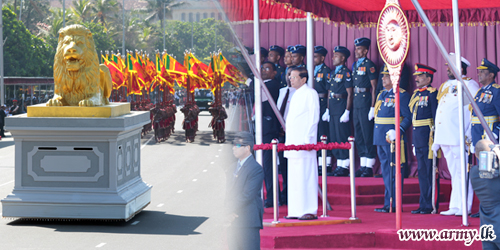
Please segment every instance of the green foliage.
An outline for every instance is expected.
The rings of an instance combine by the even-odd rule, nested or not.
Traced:
[[[18,21],[17,15],[8,8],[4,6],[3,11],[3,37],[5,41],[4,48],[4,70],[5,76],[53,76],[53,59],[55,54],[55,50],[50,44],[45,42],[41,39],[31,34],[27,29],[23,23]]]
[[[86,27],[91,31],[95,44],[97,52],[100,53],[101,51],[110,50],[116,50],[116,47],[114,43],[114,40],[110,37],[102,24],[93,22],[87,22],[81,24]]]

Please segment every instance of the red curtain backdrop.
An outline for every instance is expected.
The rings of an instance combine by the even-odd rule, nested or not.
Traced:
[[[468,69],[468,76],[478,81],[476,68],[482,59],[486,58],[500,66],[500,24],[490,25],[468,25],[464,24],[460,28],[462,55],[470,61],[471,65]],[[347,64],[350,69],[354,59],[353,52],[355,39],[361,37],[367,37],[373,40],[368,56],[380,68],[383,64],[376,43],[376,27],[361,27],[332,23],[328,24],[322,21],[316,21],[314,25],[315,45],[323,45],[329,52],[326,58],[326,64],[331,67],[332,49],[338,45],[345,46],[351,50],[351,56],[348,60]],[[425,27],[412,27],[410,31],[410,49],[406,61],[413,74],[414,64],[418,62],[428,65],[437,69],[432,85],[437,88],[448,79],[445,62],[433,40]],[[273,45],[285,46],[299,44],[306,45],[306,21],[269,21],[261,23],[261,46],[267,48]],[[453,27],[445,22],[434,27],[445,47],[450,52],[454,51]],[[244,45],[253,48],[253,24],[242,24],[234,26]],[[445,178],[450,178],[444,158],[439,163],[441,175]],[[417,166],[414,158],[412,155],[412,175],[416,174]],[[411,90],[416,85],[412,76],[410,82]],[[411,147],[408,152],[411,156]],[[412,138],[410,133],[407,138]]]

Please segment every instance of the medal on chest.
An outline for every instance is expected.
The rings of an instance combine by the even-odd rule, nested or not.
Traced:
[[[336,74],[335,78],[334,79],[335,82],[340,83],[342,81],[343,75],[344,74]]]
[[[418,106],[423,107],[427,107],[428,105],[428,96],[421,96],[419,97]]]
[[[393,98],[385,98],[384,102],[384,106],[387,107],[391,108],[395,106],[395,99]]]
[[[493,95],[491,91],[489,90],[485,90],[481,95],[479,99],[479,102],[486,103],[486,104],[490,104],[493,99]]]
[[[451,86],[450,87],[450,93],[454,94],[456,97],[457,93],[458,89],[457,91],[457,85],[453,85]]]
[[[366,75],[366,67],[358,67],[357,71],[357,75]]]
[[[323,77],[323,73],[318,73],[316,79],[317,82],[320,82],[321,81]]]

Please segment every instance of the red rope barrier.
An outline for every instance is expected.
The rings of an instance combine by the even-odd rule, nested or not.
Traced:
[[[350,143],[347,142],[343,143],[331,143],[325,144],[321,142],[316,143],[318,144],[293,145],[286,145],[283,143],[279,143],[277,148],[278,152],[296,150],[294,151],[303,150],[310,151],[312,150],[319,151],[323,149],[329,150],[338,149],[350,149],[351,147]],[[264,144],[254,145],[254,150],[272,150],[272,145],[273,144],[269,143],[268,144]]]

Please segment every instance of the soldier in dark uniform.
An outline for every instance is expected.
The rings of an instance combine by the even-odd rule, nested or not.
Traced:
[[[329,89],[328,96],[328,108],[323,115],[322,119],[329,122],[330,138],[330,142],[335,142],[340,143],[348,141],[348,138],[351,134],[350,111],[352,108],[353,92],[351,72],[345,65],[346,61],[350,55],[350,51],[346,47],[340,46],[335,46],[334,51],[333,64],[335,68],[328,76],[328,82],[327,82]],[[337,167],[333,173],[329,173],[328,175],[339,176],[348,176],[349,172],[348,168],[350,163],[348,150],[332,150],[332,153],[337,160]]]
[[[276,80],[281,83],[282,79],[284,76],[284,69],[279,63],[285,52],[283,48],[277,45],[274,45],[270,47],[268,55],[268,61],[275,64],[275,65],[277,69]]]
[[[373,144],[373,129],[374,107],[376,94],[377,76],[377,72],[375,64],[366,57],[372,40],[363,37],[355,40],[355,56],[357,60],[353,64],[352,68],[354,93],[353,104],[353,118],[355,133],[355,140],[360,158],[360,163],[361,167],[356,173],[356,177],[373,177],[373,172],[372,168],[375,163],[376,148]]]
[[[387,67],[384,67],[383,74],[385,74],[383,78],[383,82],[385,90],[378,95],[375,107],[375,120],[373,144],[377,146],[377,151],[381,165],[385,188],[384,197],[384,207],[375,209],[376,212],[389,212],[390,208],[390,198],[393,197],[392,211],[395,212],[395,166],[391,166],[391,162],[395,163],[395,153],[391,153],[391,147],[390,142],[395,140],[395,95],[392,88],[392,84]],[[405,139],[405,131],[410,127],[412,117],[408,106],[410,97],[405,90],[400,89],[400,114],[401,120],[399,128],[401,132],[401,141],[395,143],[400,143],[403,147]],[[401,154],[401,163],[405,162],[404,154]],[[404,168],[401,168],[401,175],[404,176]],[[403,183],[404,178],[401,178],[401,188]],[[401,152],[405,152],[402,146]]]
[[[320,114],[322,114],[326,111],[327,107],[327,95],[329,87],[327,82],[328,78],[327,77],[331,70],[324,62],[326,56],[328,52],[323,46],[314,46],[314,66],[315,64],[314,73],[314,88],[317,92],[319,97],[320,103]],[[328,122],[320,120],[318,124],[318,128],[317,141],[321,143],[321,136],[326,135],[328,139],[330,139]],[[327,162],[327,166],[329,166],[331,161],[331,155],[332,154],[328,153]],[[320,156],[317,161],[319,162],[318,166],[322,165],[322,160]],[[321,156],[321,151],[318,151],[318,155]],[[323,165],[319,168],[322,169]],[[322,173],[320,170],[318,173]]]
[[[500,70],[499,67],[489,61],[486,58],[482,60],[481,64],[478,68],[478,76],[481,87],[477,92],[474,99],[493,133],[496,139],[498,139],[498,134],[500,127],[500,123],[499,119],[500,113],[500,85],[494,82],[497,74]],[[484,130],[480,123],[475,111],[472,111],[472,142],[474,147],[478,141],[482,139],[489,139],[484,132]]]
[[[299,44],[291,47],[290,46],[291,58],[292,62],[292,66],[301,67],[306,67],[303,61],[306,54],[306,47],[302,45]]]
[[[417,87],[410,100],[409,108],[412,113],[413,135],[413,152],[417,159],[418,167],[418,175],[420,191],[419,208],[410,212],[413,214],[429,214],[433,211],[432,202],[432,169],[433,171],[432,160],[433,157],[431,147],[433,143],[433,134],[434,122],[438,103],[437,100],[437,89],[431,86],[433,75],[436,71],[434,68],[418,63],[415,66],[415,80]],[[438,209],[439,202],[436,202],[436,209]],[[439,201],[439,196],[437,196],[437,201]],[[437,193],[439,195],[439,190]]]
[[[286,76],[288,75],[288,71],[290,67],[293,67],[292,63],[291,50],[291,48],[294,46],[288,46],[285,52],[284,57],[284,63],[286,67],[284,71],[283,77],[281,80],[280,88],[283,88],[288,86],[287,80],[289,80]]]

